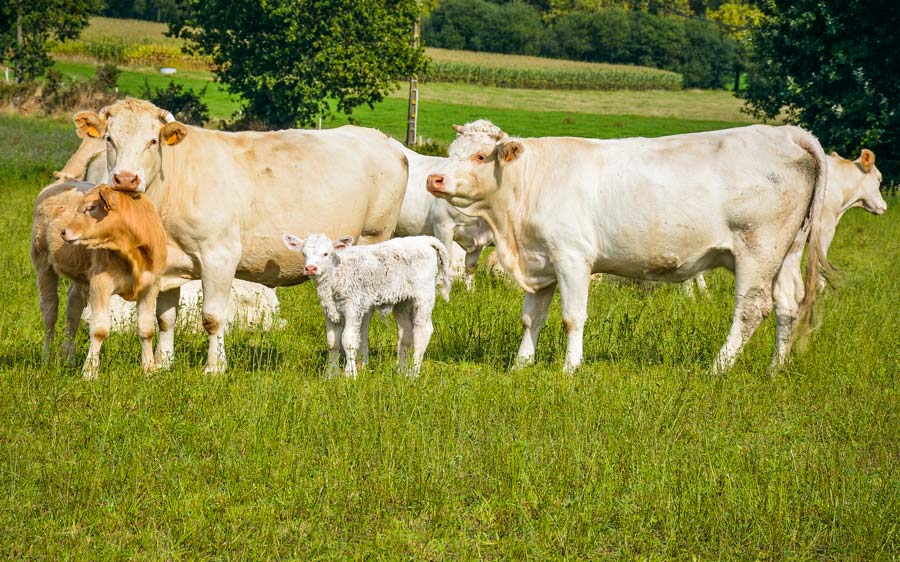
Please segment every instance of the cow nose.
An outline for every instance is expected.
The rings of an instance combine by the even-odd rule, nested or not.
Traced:
[[[430,174],[427,178],[426,189],[431,192],[435,191],[440,192],[444,190],[444,176],[440,174]]]
[[[140,182],[139,178],[136,174],[128,172],[119,172],[113,175],[112,182],[114,188],[128,190],[136,190]]]
[[[309,265],[305,266],[305,271],[307,275],[315,275],[318,271],[318,267],[315,265]]]

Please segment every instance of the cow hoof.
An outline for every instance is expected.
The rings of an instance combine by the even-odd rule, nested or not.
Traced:
[[[204,373],[208,375],[217,375],[225,373],[226,369],[226,365],[222,365],[214,366],[207,365],[204,370]]]
[[[99,369],[83,369],[82,374],[82,379],[86,381],[90,381],[97,380],[99,373]]]
[[[535,358],[532,354],[531,356],[518,356],[514,364],[513,365],[512,370],[518,370],[533,366],[535,362]]]

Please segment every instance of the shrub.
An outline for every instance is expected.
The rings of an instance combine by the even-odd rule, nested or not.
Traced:
[[[145,78],[142,97],[150,101],[155,105],[171,112],[177,120],[191,125],[204,126],[210,119],[209,110],[207,105],[200,99],[205,95],[207,86],[203,87],[199,92],[195,92],[171,81],[165,89],[152,89]]]
[[[120,71],[115,64],[105,64],[98,67],[95,72],[95,79],[100,87],[101,87],[107,91],[116,91],[118,79]]]
[[[451,49],[523,54],[538,54],[540,50],[540,41],[543,30],[539,11],[534,7],[519,1],[497,4],[481,0],[443,0],[426,21],[423,32],[423,41],[429,45]]]

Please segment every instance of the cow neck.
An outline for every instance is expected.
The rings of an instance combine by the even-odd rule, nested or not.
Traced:
[[[176,179],[187,177],[193,168],[200,167],[196,161],[203,158],[204,151],[196,149],[198,137],[203,137],[206,131],[200,127],[186,126],[189,132],[180,143],[174,146],[164,146],[161,150],[161,164],[159,173],[153,182],[148,187],[146,192],[157,208],[161,216],[170,203],[175,204],[179,201],[189,200],[185,196],[190,189],[189,182],[183,182],[184,185],[176,185]],[[192,159],[186,158],[186,154],[192,154]]]

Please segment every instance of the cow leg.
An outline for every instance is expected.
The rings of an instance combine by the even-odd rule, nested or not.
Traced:
[[[696,285],[697,291],[699,295],[704,296],[708,293],[707,285],[705,279],[704,273],[699,273],[694,279]]]
[[[401,371],[405,371],[413,339],[413,318],[411,305],[407,302],[401,302],[392,309],[398,332],[397,337],[397,347],[398,367]]]
[[[81,283],[72,282],[69,286],[67,294],[66,309],[66,331],[62,346],[62,354],[68,363],[74,364],[76,353],[76,340],[78,328],[81,322],[81,318],[87,303],[89,288]]]
[[[427,297],[414,303],[413,308],[413,332],[412,336],[413,344],[413,375],[418,376],[420,371],[425,352],[432,336],[434,331],[432,319],[432,314],[435,303],[435,293],[432,291]]]
[[[556,288],[556,282],[533,293],[526,293],[523,305],[521,320],[524,332],[516,360],[516,368],[531,365],[534,361],[536,347],[539,335],[546,320],[552,298]]]
[[[53,346],[55,338],[55,332],[58,315],[59,300],[58,295],[59,276],[47,263],[40,263],[34,258],[37,276],[38,300],[44,327],[44,340],[42,354],[42,360],[47,363],[53,355]]]
[[[100,351],[103,343],[110,331],[110,320],[109,303],[114,291],[115,285],[113,279],[104,273],[92,276],[90,284],[91,317],[90,328],[90,347],[84,365],[82,373],[85,380],[95,380],[99,374],[100,360]]]
[[[326,367],[326,377],[331,378],[337,374],[342,347],[341,346],[343,327],[343,322],[334,323],[326,317],[326,337],[328,348],[328,359]]]
[[[351,309],[346,311],[344,319],[344,328],[341,337],[341,342],[345,355],[345,375],[354,378],[357,376],[358,372],[357,358],[360,344],[360,327],[364,313]]]
[[[465,275],[465,287],[470,292],[474,290],[474,281],[481,253],[484,247],[482,246],[476,246],[474,250],[466,252],[465,263],[466,272]]]
[[[583,336],[584,326],[587,319],[587,308],[591,271],[583,264],[572,263],[567,265],[562,263],[559,269],[559,285],[563,322],[567,332],[567,344],[564,371],[572,374],[581,364],[583,360]]]
[[[774,273],[770,275],[765,266],[757,260],[737,262],[735,272],[735,308],[732,325],[728,336],[716,359],[712,369],[713,374],[723,374],[732,366],[739,352],[771,310]]]
[[[770,371],[774,371],[784,364],[791,349],[799,315],[799,305],[805,293],[801,270],[801,259],[804,245],[802,241],[793,247],[783,262],[775,281],[773,291],[776,320],[776,350],[770,366]]]
[[[154,284],[143,293],[138,299],[136,309],[136,318],[137,330],[141,345],[141,364],[143,372],[147,374],[157,369],[153,352],[153,336],[155,329],[155,323],[156,303],[159,292],[159,284]]]
[[[205,372],[210,374],[226,372],[227,366],[227,360],[225,350],[225,335],[227,328],[227,308],[237,263],[237,258],[230,253],[218,252],[218,255],[204,256],[204,260],[209,261],[217,259],[214,271],[205,267],[202,273],[202,289],[203,293],[202,314],[202,323],[209,336],[209,347],[207,363]],[[241,255],[238,251],[236,256]]]
[[[822,223],[821,232],[822,247],[824,248],[826,256],[835,235],[836,227],[836,222],[828,219],[823,219]],[[827,278],[820,272],[818,281],[820,290],[826,289],[827,284]]]
[[[368,363],[369,353],[369,348],[368,341],[370,324],[372,317],[375,312],[375,308],[371,308],[363,317],[361,321],[360,332],[360,362],[362,366]]]
[[[175,348],[175,328],[177,321],[178,307],[180,299],[180,286],[170,290],[159,293],[156,302],[156,316],[159,332],[154,361],[158,369],[170,369],[174,360]]]

